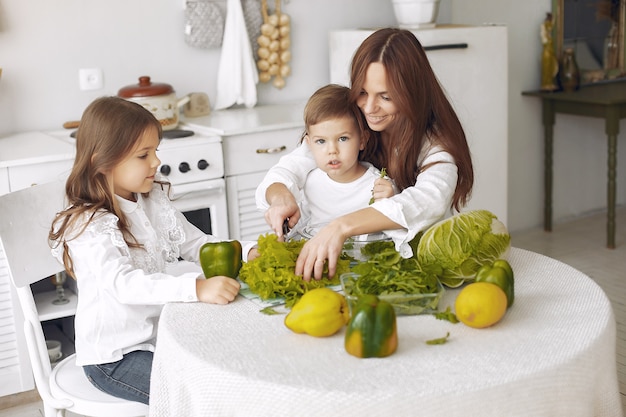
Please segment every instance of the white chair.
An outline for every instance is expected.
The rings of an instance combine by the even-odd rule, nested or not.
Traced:
[[[79,415],[95,416],[135,417],[148,415],[148,405],[116,398],[97,389],[88,381],[81,367],[75,365],[75,354],[71,355],[59,363],[52,370],[42,327],[30,284],[65,270],[62,266],[51,254],[48,244],[48,233],[54,215],[64,207],[64,184],[58,180],[0,196],[0,237],[8,265],[8,272],[17,291],[25,319],[24,324],[25,337],[37,389],[43,401],[46,417],[63,417],[66,410]]]

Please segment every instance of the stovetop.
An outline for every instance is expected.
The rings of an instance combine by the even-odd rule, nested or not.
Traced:
[[[200,144],[204,142],[214,143],[215,142],[221,142],[221,137],[210,133],[209,134],[197,133],[193,130],[180,128],[182,129],[176,129],[163,131],[163,138],[160,147],[164,145],[168,147],[175,146],[176,143],[187,146],[190,144]],[[44,132],[43,133],[54,137],[70,144],[75,145],[75,138],[77,130],[71,130],[65,129],[61,130]]]
[[[163,132],[164,136],[158,148],[157,155],[161,161],[160,172],[173,184],[182,184],[202,181],[224,177],[224,166],[222,144],[222,137],[209,134],[199,134],[187,129],[177,129]],[[76,130],[65,129],[43,133],[75,146],[76,142],[75,135]]]
[[[173,129],[171,130],[167,130],[162,132],[162,137],[165,139],[176,139],[188,137],[192,136],[196,133],[194,131],[185,129]]]

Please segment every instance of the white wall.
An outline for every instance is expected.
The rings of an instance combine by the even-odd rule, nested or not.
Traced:
[[[200,91],[208,93],[211,103],[215,103],[217,70],[220,57],[220,49],[205,50],[189,47],[184,41],[184,0],[0,0],[0,66],[3,70],[0,86],[0,135],[26,130],[60,128],[65,121],[79,119],[86,105],[100,95],[115,95],[121,87],[136,83],[139,76],[150,75],[155,82],[166,82],[172,85],[179,95]],[[386,26],[395,24],[391,2],[376,0],[282,0],[282,11],[292,17],[292,72],[284,89],[278,90],[269,84],[258,86],[258,104],[266,104],[285,101],[304,100],[317,88],[329,81],[327,32],[332,29]],[[102,68],[104,75],[104,89],[95,91],[79,91],[78,72],[79,68]],[[270,9],[274,9],[274,1],[269,0]],[[225,0],[216,3],[225,8]]]
[[[180,95],[198,91],[206,92],[215,101],[216,75],[221,51],[195,49],[186,45],[183,38],[184,0],[0,0],[0,66],[3,70],[0,86],[0,135],[27,130],[60,128],[64,121],[78,119],[86,105],[100,95],[115,95],[120,87],[135,83],[139,75],[151,75],[154,81],[171,83]],[[480,24],[487,22],[504,23],[509,29],[509,196],[508,226],[513,231],[541,225],[543,220],[543,132],[539,99],[520,96],[522,91],[539,87],[540,24],[551,7],[551,0],[442,0],[438,23]],[[327,32],[331,29],[390,26],[395,24],[391,2],[386,0],[283,0],[283,11],[292,17],[292,38],[293,72],[282,91],[265,84],[258,87],[259,104],[305,100],[314,89],[328,82]],[[606,207],[606,140],[601,120],[558,115],[555,127],[554,216],[556,222]],[[95,91],[80,91],[78,87],[78,68],[100,67],[104,73],[104,89]],[[618,149],[618,204],[625,204],[626,126],[622,121]]]

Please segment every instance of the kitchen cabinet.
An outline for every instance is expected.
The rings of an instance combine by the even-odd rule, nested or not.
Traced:
[[[255,133],[236,135],[224,137],[225,172],[227,196],[227,202],[229,213],[229,227],[231,238],[243,240],[257,240],[259,235],[272,232],[265,220],[263,212],[257,209],[255,199],[255,192],[257,187],[263,179],[268,169],[278,162],[279,158],[295,148],[303,129],[298,127]]]
[[[35,184],[49,181],[60,176],[64,177],[69,173],[74,159],[74,147],[39,132],[31,132],[0,138],[0,195],[21,189]],[[16,294],[9,277],[4,252],[0,246],[0,396],[33,390],[34,383],[24,335],[22,329],[23,317]],[[72,317],[76,306],[76,295],[69,289],[65,294],[72,300],[69,304],[62,306],[47,305],[50,298],[55,296],[55,291],[45,287],[46,282],[42,282],[44,290],[36,295],[38,305],[47,306],[42,311],[42,320],[48,320],[50,332],[57,331],[62,326],[67,329],[72,327],[64,318]],[[69,353],[72,344],[64,342],[64,353]],[[50,337],[61,337],[57,333]]]
[[[285,155],[297,146],[303,131],[303,113],[304,103],[290,103],[284,104],[259,106],[252,108],[233,109],[216,111],[207,116],[185,119],[184,124],[193,130],[218,135],[222,137],[229,223],[230,238],[241,240],[257,240],[259,235],[271,232],[262,212],[257,209],[254,194],[268,169],[278,162],[281,156]]]
[[[503,26],[473,26],[444,25],[431,28],[412,31],[427,50],[427,56],[436,75],[447,94],[464,128],[473,158],[475,181],[471,199],[465,209],[486,209],[496,214],[503,223],[507,224],[508,138],[508,93],[507,28]],[[329,41],[330,82],[349,86],[350,62],[355,51],[361,43],[374,30],[339,30],[330,32]]]

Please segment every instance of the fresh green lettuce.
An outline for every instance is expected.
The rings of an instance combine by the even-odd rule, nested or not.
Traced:
[[[299,276],[295,276],[295,265],[299,254],[306,241],[302,240],[297,240],[285,242],[279,242],[274,234],[259,235],[258,243],[259,257],[251,261],[244,263],[239,273],[239,278],[249,286],[250,290],[264,300],[275,298],[284,298],[286,307],[291,307],[307,290],[333,285],[338,285],[340,274],[349,271],[350,260],[342,258],[338,259],[336,273],[332,279],[328,278],[327,264],[325,265],[322,279],[305,281]]]
[[[449,287],[457,287],[474,278],[479,268],[483,265],[504,257],[510,246],[510,236],[504,224],[498,220],[494,214],[486,210],[474,210],[461,213],[441,221],[428,228],[421,237],[417,245],[417,260],[422,269],[438,276],[441,283]]]

